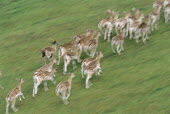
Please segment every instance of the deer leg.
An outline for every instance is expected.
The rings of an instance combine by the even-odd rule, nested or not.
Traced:
[[[121,50],[124,51],[124,48],[122,43],[121,46]]]
[[[6,107],[6,114],[9,114],[9,109],[10,101],[8,99]]]
[[[77,65],[76,67],[76,63],[75,60],[72,60],[72,63],[73,69],[76,69]]]
[[[68,63],[67,60],[64,60],[64,63],[63,74],[66,75]]]
[[[17,112],[19,110],[15,107],[16,99],[15,99],[11,101],[13,102],[12,103],[11,107],[14,112]]]
[[[70,95],[70,89],[69,87],[68,92],[68,93],[66,98],[67,100]]]
[[[48,89],[47,85],[47,81],[45,81],[44,84],[44,91],[47,91]]]
[[[115,54],[114,46],[115,45],[111,43],[111,48],[114,54]],[[112,40],[112,42],[113,42],[113,41]]]
[[[118,48],[120,48],[120,45],[117,45],[117,52],[120,56],[120,52],[122,50]]]
[[[84,79],[84,65],[82,65],[81,70],[82,75],[82,79]]]
[[[110,28],[108,32],[108,42],[110,42],[110,37],[112,30],[112,28]]]
[[[66,98],[66,93],[65,91],[62,95],[62,99],[65,105],[67,105],[69,103]]]
[[[104,34],[104,40],[108,39],[107,38],[107,31],[108,33],[107,29],[107,27]]]
[[[24,100],[25,100],[24,94],[22,92],[21,95]]]
[[[38,81],[35,86],[35,94],[37,94],[38,90],[38,86],[39,86],[41,82]]]
[[[89,79],[90,79],[89,75],[87,75],[86,82],[86,87],[88,90],[89,86]]]

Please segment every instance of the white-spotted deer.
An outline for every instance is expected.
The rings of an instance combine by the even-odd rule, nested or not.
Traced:
[[[76,67],[76,60],[79,64],[81,61],[80,57],[81,55],[81,50],[77,48],[75,48],[70,52],[66,52],[63,54],[64,64],[63,70],[63,74],[66,75],[67,71],[67,68],[71,61],[72,61],[73,69],[77,68]]]
[[[166,5],[164,9],[164,13],[165,23],[169,23],[168,22],[170,19],[170,3]]]
[[[116,46],[117,50],[117,52],[120,56],[121,51],[124,51],[123,45],[124,43],[125,32],[125,28],[124,28],[121,30],[121,34],[116,36],[112,38],[111,44],[111,48],[113,52],[114,53],[115,53],[114,46]]]
[[[102,52],[97,52],[97,56],[92,58],[90,57],[91,58],[87,58],[82,61],[81,70],[82,75],[82,79],[84,79],[84,74],[85,72],[84,71],[86,66],[90,64],[90,63],[103,57],[103,56]]]
[[[55,93],[56,91],[57,96],[60,96],[66,106],[69,102],[67,101],[69,100],[67,100],[70,95],[71,90],[72,86],[72,79],[76,76],[72,73],[70,73],[69,76],[68,80],[64,82],[59,83],[56,87]]]
[[[44,58],[44,62],[46,65],[46,59],[53,59],[55,55],[56,51],[56,47],[58,46],[58,43],[55,41],[50,43],[52,43],[52,46],[43,48],[41,51],[42,55],[43,60]]]
[[[86,54],[92,57],[94,57],[94,56],[96,52],[96,50],[98,46],[98,40],[101,35],[99,31],[96,36],[96,38],[92,39],[89,41],[88,42],[85,46],[85,50]]]
[[[24,81],[23,79],[16,79],[20,81],[19,82],[17,86],[18,87],[16,87],[9,92],[6,98],[6,104],[7,102],[6,107],[6,114],[10,113],[9,112],[9,107],[11,103],[11,107],[14,112],[17,112],[18,110],[15,106],[16,100],[19,96],[20,100],[21,103],[21,95],[24,100],[25,98],[22,92],[21,87],[21,86]]]
[[[90,81],[90,79],[94,73],[96,73],[96,77],[97,76],[103,73],[102,72],[100,65],[100,60],[103,56],[102,52],[98,52],[101,53],[101,56],[90,63],[86,66],[84,68],[84,75],[86,75],[86,88],[89,88],[92,84]]]
[[[47,81],[49,80],[53,82],[53,84],[56,84],[56,81],[54,80],[55,74],[54,74],[57,70],[56,69],[52,69],[49,73],[49,71],[40,71],[36,73],[33,77],[34,82],[33,89],[33,95],[32,95],[34,98],[38,91],[38,87],[43,81],[44,83],[44,90],[47,91],[48,89],[47,85]]]

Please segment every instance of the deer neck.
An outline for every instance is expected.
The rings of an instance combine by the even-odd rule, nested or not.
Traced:
[[[71,85],[72,81],[72,77],[69,77],[68,81]]]
[[[21,87],[22,83],[20,81],[17,86],[17,87],[21,92]]]

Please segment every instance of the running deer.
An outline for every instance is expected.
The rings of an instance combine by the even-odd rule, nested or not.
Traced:
[[[76,67],[76,61],[75,61],[76,59],[79,64],[81,62],[80,55],[81,57],[81,53],[80,49],[76,48],[75,48],[71,51],[73,52],[65,52],[63,56],[64,62],[63,73],[65,76],[67,72],[67,68],[71,61],[72,61],[73,69],[77,68]]]
[[[21,103],[21,95],[24,100],[25,98],[22,92],[21,87],[21,86],[24,81],[23,79],[16,79],[20,81],[19,82],[16,88],[12,89],[8,94],[6,98],[6,104],[7,102],[6,109],[6,114],[10,113],[9,112],[9,107],[11,103],[11,107],[14,112],[17,112],[19,110],[15,107],[16,99],[19,97]]]
[[[114,11],[108,10],[107,11],[110,15],[110,17],[106,19],[103,19],[99,22],[98,27],[102,32],[103,34],[104,32],[105,26],[106,26],[109,21],[110,23],[113,19],[113,16],[115,16],[115,11],[113,10]]]
[[[58,45],[59,44],[55,41],[53,42],[51,42],[53,46],[49,47],[47,47],[43,48],[41,52],[42,53],[42,57],[44,60],[45,65],[46,63],[46,59],[52,59],[54,56],[56,52],[56,48]]]
[[[138,30],[139,31],[137,31],[139,36],[138,36],[136,40],[138,41],[136,42],[139,42],[138,39],[141,34],[143,43],[146,43],[146,40],[149,39],[148,35],[150,32],[150,22],[151,24],[150,17],[149,16],[145,16],[147,17],[146,21],[139,25]]]
[[[163,8],[165,0],[156,0],[153,5],[153,7],[154,9],[158,7],[160,4]]]
[[[67,101],[69,100],[67,100],[70,95],[71,90],[72,86],[72,78],[76,77],[75,76],[72,72],[71,74],[70,72],[68,80],[64,82],[60,83],[56,86],[56,91],[55,91],[58,97],[59,96],[60,96],[66,106],[69,102]]]
[[[111,48],[113,52],[114,53],[115,53],[114,46],[118,47],[117,48],[117,52],[120,56],[120,52],[123,51],[124,51],[123,45],[124,43],[125,32],[125,28],[124,27],[121,31],[121,35],[118,35],[112,38],[111,44]]]
[[[124,10],[125,16],[124,18],[120,18],[115,21],[115,30],[118,36],[119,34],[118,30],[121,30],[126,27],[127,30],[129,26],[126,24],[128,24],[128,20],[131,16],[131,13],[129,12],[125,12]],[[128,33],[127,34],[128,36]]]
[[[56,81],[54,80],[55,74],[54,74],[57,70],[56,69],[52,69],[49,73],[49,71],[41,71],[37,73],[33,76],[34,83],[33,90],[33,95],[32,95],[34,98],[38,91],[38,87],[43,81],[44,83],[44,90],[47,91],[48,89],[47,85],[47,81],[49,80],[53,82],[53,84],[56,84]]]
[[[152,31],[155,31],[153,30],[157,29],[158,25],[158,22],[160,18],[160,13],[162,6],[163,5],[159,5],[156,7],[155,8],[150,14],[151,26]]]
[[[63,58],[64,53],[68,52],[72,52],[73,49],[78,47],[76,46],[79,41],[76,37],[73,41],[74,42],[67,43],[60,46],[59,45],[58,55],[58,59],[57,66],[59,66],[62,56]],[[83,39],[84,39],[84,38],[83,37]]]
[[[80,49],[80,53],[82,53],[82,51],[85,51],[85,47],[90,40],[93,39],[96,33],[96,31],[94,31],[91,33],[92,34],[84,38],[77,43],[77,47]]]
[[[103,57],[103,56],[102,52],[98,52],[96,57],[91,58],[87,58],[82,61],[81,70],[82,75],[82,79],[84,79],[84,74],[85,72],[84,71],[86,66],[90,64],[90,63]]]
[[[170,0],[164,0],[163,7],[164,8],[166,8],[167,5],[170,4]]]
[[[107,42],[110,42],[110,38],[112,31],[115,26],[115,23],[119,16],[119,12],[115,12],[115,14],[114,19],[113,19],[110,21],[106,23],[105,28],[104,36],[104,40],[107,40]]]
[[[96,38],[92,39],[87,43],[87,45],[85,45],[85,51],[87,55],[89,55],[89,56],[94,57],[95,54],[96,52],[96,50],[98,46],[98,40],[101,35],[100,32],[97,33]],[[90,51],[88,52],[88,51]],[[89,52],[91,52],[89,53]]]
[[[130,23],[129,30],[130,34],[130,38],[131,40],[133,36],[136,40],[137,34],[137,30],[140,24],[141,24],[144,17],[144,16],[145,15],[141,14],[138,19],[132,19]],[[134,33],[134,37],[133,35]]]
[[[36,74],[40,72],[48,71],[49,72],[53,69],[53,65],[58,62],[57,61],[57,60],[53,58],[51,62],[48,64],[46,64],[37,70],[35,73]]]
[[[168,4],[165,6],[164,13],[165,23],[169,23],[168,22],[170,19],[170,4]]]
[[[79,41],[88,36],[93,32],[93,30],[87,29],[86,33],[85,34],[81,34],[73,36],[72,39],[78,41]]]
[[[104,55],[100,52],[102,56],[101,56],[93,61],[94,62],[89,63],[86,67],[85,65],[84,71],[84,75],[86,75],[86,88],[89,88],[92,84],[90,81],[90,79],[94,73],[96,73],[96,77],[97,76],[102,74],[102,71],[100,65],[100,60],[103,56]]]

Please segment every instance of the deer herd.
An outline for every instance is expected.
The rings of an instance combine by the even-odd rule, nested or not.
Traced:
[[[96,52],[98,45],[98,41],[101,34],[99,31],[93,30],[88,30],[83,34],[76,35],[71,39],[74,41],[59,46],[57,42],[55,41],[52,42],[52,46],[43,48],[41,51],[42,55],[42,60],[44,61],[44,65],[35,72],[33,76],[33,93],[32,95],[34,98],[38,91],[38,86],[42,83],[44,83],[44,90],[48,91],[47,82],[49,80],[56,84],[55,77],[55,72],[57,72],[57,68],[53,68],[55,63],[58,67],[62,58],[64,60],[63,73],[64,75],[68,74],[68,80],[64,82],[59,83],[56,87],[55,91],[58,97],[59,95],[65,104],[69,103],[67,99],[70,95],[72,84],[72,79],[76,76],[72,73],[67,73],[67,68],[71,61],[74,70],[76,67],[76,63],[81,63],[81,69],[82,79],[86,77],[85,84],[85,88],[89,88],[92,84],[90,81],[94,73],[98,76],[102,74],[102,71],[100,65],[100,60],[105,55],[100,51]],[[139,9],[133,8],[131,12],[124,12],[126,17],[119,18],[119,12],[108,10],[109,18],[102,19],[99,23],[98,27],[104,35],[104,39],[111,43],[111,49],[115,54],[116,52],[120,55],[122,51],[125,51],[123,46],[125,38],[129,37],[130,40],[134,39],[138,44],[140,36],[144,44],[149,38],[149,34],[154,30],[158,29],[158,24],[160,17],[161,13],[163,12],[166,24],[170,19],[170,0],[156,0],[153,5],[153,11],[145,16]],[[17,86],[9,92],[6,98],[6,114],[8,114],[8,110],[10,103],[12,110],[15,112],[19,110],[15,106],[16,98],[17,100],[18,96],[21,102],[21,97],[25,99],[23,92],[22,94],[21,86],[25,81],[22,79],[16,79],[20,81]],[[81,56],[84,51],[89,57],[81,61]],[[115,29],[116,35],[111,40],[111,35]],[[57,49],[58,47],[58,59],[55,59]],[[50,60],[50,63],[46,64],[46,60]],[[0,86],[1,89],[5,89],[1,85]],[[117,49],[115,53],[114,47]],[[2,74],[0,71],[0,77]],[[95,56],[96,53],[96,58]]]

